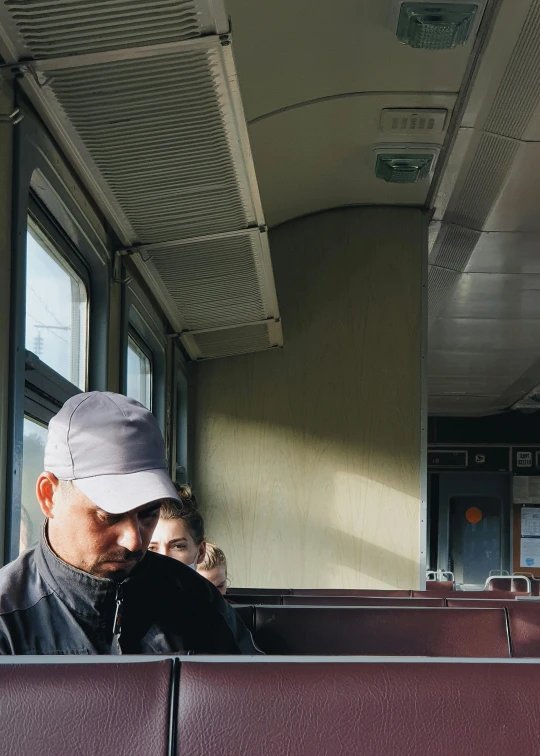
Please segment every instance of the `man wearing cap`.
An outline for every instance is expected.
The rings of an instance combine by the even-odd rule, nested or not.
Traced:
[[[219,654],[258,653],[249,632],[212,584],[181,562],[147,551],[163,500],[179,499],[167,473],[164,445],[155,417],[137,401],[115,393],[93,392],[73,396],[50,422],[45,455],[45,471],[37,478],[36,495],[46,519],[40,542],[0,570],[0,654],[77,654],[202,653]]]

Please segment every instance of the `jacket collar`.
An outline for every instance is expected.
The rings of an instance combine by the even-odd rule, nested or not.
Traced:
[[[97,618],[113,605],[119,586],[125,584],[131,577],[119,584],[112,580],[93,576],[68,564],[59,558],[52,550],[49,544],[47,534],[47,523],[44,524],[39,544],[36,549],[36,564],[39,572],[49,586],[71,610],[81,616],[89,618]]]

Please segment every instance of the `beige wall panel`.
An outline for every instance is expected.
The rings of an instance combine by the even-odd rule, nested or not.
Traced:
[[[413,209],[350,208],[296,220],[271,232],[270,239],[286,344],[281,350],[201,363],[196,367],[195,432],[194,446],[195,482],[211,539],[215,539],[228,555],[232,581],[235,586],[347,588],[417,587],[419,580],[420,556],[421,355],[422,271],[426,232],[422,211]]]

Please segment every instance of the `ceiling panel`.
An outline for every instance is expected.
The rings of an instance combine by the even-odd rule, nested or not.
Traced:
[[[511,166],[489,215],[483,228],[487,231],[503,231],[540,232],[540,214],[538,210],[538,198],[540,194],[540,142],[520,142]],[[540,88],[538,94],[540,98]]]
[[[430,340],[436,347],[437,352],[442,351],[454,350],[458,344],[460,353],[474,350],[482,354],[488,353],[494,355],[503,352],[510,355],[517,351],[537,350],[540,345],[540,320],[506,320],[480,319],[452,318],[446,317],[435,320],[430,331]],[[527,359],[530,361],[530,352]]]
[[[227,7],[231,17],[237,67],[248,121],[274,111],[307,101],[348,93],[373,91],[458,92],[473,42],[451,51],[426,52],[408,47],[398,42],[390,16],[391,3],[384,0],[334,0],[325,4],[311,0],[273,0],[265,2],[250,0],[228,0]]]
[[[490,414],[505,408],[500,402],[498,395],[474,395],[450,396],[444,395],[440,396],[434,393],[429,396],[429,408],[430,414],[441,416],[446,415],[469,416]]]
[[[496,273],[533,274],[540,275],[540,234],[530,233],[486,233],[480,235],[476,246],[465,269],[468,273],[479,273],[483,272]]]
[[[117,274],[123,257],[133,260],[192,358],[224,356],[282,344],[282,334],[266,231],[232,53],[228,20],[222,0],[0,0],[0,53],[111,224],[119,239],[114,252]]]
[[[502,376],[510,377],[514,380],[521,375],[530,363],[530,355],[526,352],[505,350],[495,351],[482,350],[482,345],[478,344],[478,348],[471,351],[460,350],[459,352],[454,350],[445,351],[437,349],[430,351],[429,360],[430,379],[437,378],[443,381],[450,379],[466,379],[471,382],[473,389],[475,380],[483,380],[492,375],[494,382]]]
[[[497,275],[476,273],[474,274],[463,274],[453,290],[451,298],[441,313],[441,317],[470,318],[477,318],[497,320],[514,319],[535,319],[540,318],[540,276],[532,275],[527,277],[509,274]]]
[[[250,139],[265,213],[270,226],[295,217],[324,209],[360,203],[379,204],[424,204],[429,187],[429,179],[410,185],[393,185],[376,178],[374,146],[378,143],[424,142],[426,137],[410,136],[400,138],[381,133],[380,128],[382,109],[396,107],[421,107],[444,108],[451,112],[455,103],[455,97],[446,95],[399,96],[385,95],[359,95],[319,102],[280,113],[252,124],[250,128]],[[430,143],[441,144],[446,133],[431,134]]]

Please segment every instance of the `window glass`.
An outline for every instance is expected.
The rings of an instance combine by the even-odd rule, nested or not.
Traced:
[[[27,237],[26,321],[26,348],[71,383],[84,390],[86,386],[87,293],[82,281],[53,248],[34,223],[29,222]]]
[[[47,437],[47,428],[26,416],[24,420],[23,443],[22,490],[21,503],[20,552],[38,541],[40,536],[40,531],[44,521],[44,517],[36,498],[36,480],[43,470],[44,460],[44,454]]]
[[[151,360],[132,337],[128,335],[127,368],[127,395],[135,399],[149,409],[152,410],[152,371]]]

